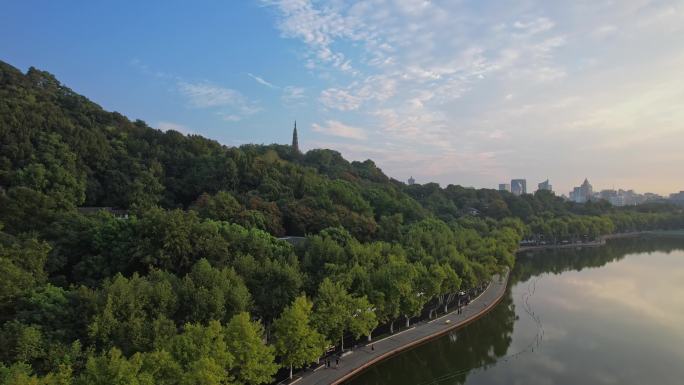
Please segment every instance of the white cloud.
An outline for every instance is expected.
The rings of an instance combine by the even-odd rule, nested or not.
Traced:
[[[335,120],[327,120],[324,125],[320,125],[315,122],[312,126],[312,131],[323,133],[329,135],[336,136],[349,139],[361,140],[366,139],[367,136],[364,130],[360,128],[347,125]]]
[[[361,104],[361,99],[357,96],[352,94],[346,90],[334,88],[329,88],[322,91],[320,97],[321,103],[327,107],[343,111],[356,110]]]
[[[516,30],[522,31],[522,36],[528,36],[536,34],[543,32],[548,31],[554,27],[555,23],[549,19],[545,17],[541,17],[534,20],[526,22],[520,21],[516,21],[513,25]]]
[[[593,34],[598,37],[605,37],[613,35],[618,31],[618,29],[615,25],[611,25],[609,24],[607,25],[602,25],[594,29]]]
[[[258,76],[255,75],[251,73],[247,73],[247,75],[258,83],[268,87],[271,88],[278,88],[278,87],[271,83],[263,79],[262,77]]]
[[[283,91],[281,98],[285,104],[294,104],[299,103],[306,98],[305,92],[305,88],[301,87],[291,86],[286,86]]]
[[[461,177],[473,178],[471,182],[494,186],[497,181],[485,179],[494,175],[506,181],[511,175],[554,176],[554,170],[565,168],[567,177],[586,174],[585,168],[608,163],[604,176],[616,175],[621,163],[631,162],[640,140],[647,136],[659,146],[665,146],[658,138],[677,136],[684,140],[684,130],[679,119],[682,96],[676,79],[684,79],[683,39],[678,38],[684,30],[684,3],[677,0],[634,0],[578,2],[550,2],[531,0],[506,8],[488,3],[410,0],[368,0],[360,3],[334,0],[264,0],[275,11],[281,36],[303,42],[305,67],[320,75],[321,82],[318,100],[324,119],[333,122],[345,121],[348,113],[365,127],[376,127],[386,141],[393,142],[393,151],[403,155],[427,152],[425,171],[445,160],[461,162],[486,171],[479,177],[450,162],[443,180],[466,183]],[[377,153],[379,163],[390,165],[388,171],[401,174],[408,165],[394,159],[390,152]],[[607,159],[599,148],[625,151]],[[553,184],[562,189],[576,182],[557,180]],[[591,138],[591,145],[576,136],[579,131]],[[587,151],[580,158],[587,161],[577,162],[579,149]],[[670,179],[677,179],[675,170]]]
[[[191,106],[199,108],[217,108],[221,110],[219,114],[223,116],[230,116],[232,121],[239,120],[244,117],[254,114],[260,110],[257,104],[247,98],[238,91],[231,89],[218,86],[207,82],[195,83],[180,81],[178,84],[178,89],[189,101]],[[230,113],[225,112],[230,110]]]
[[[352,83],[344,89],[334,88],[329,88],[322,91],[320,97],[320,102],[326,107],[343,111],[356,110],[365,103],[371,101],[382,102],[388,99],[395,95],[397,82],[393,77],[387,76],[370,76],[361,81],[357,81]]]
[[[242,116],[234,114],[221,113],[217,114],[220,116],[222,120],[230,122],[236,122],[242,120]]]
[[[330,64],[343,71],[352,71],[351,62],[340,52],[333,50],[332,45],[335,40],[341,38],[355,40],[361,40],[363,36],[357,35],[356,19],[344,16],[329,7],[317,8],[308,0],[263,0],[262,3],[278,8],[283,16],[278,23],[283,36],[301,39],[306,44],[312,48],[311,59]]]
[[[195,107],[205,108],[210,107],[240,105],[245,103],[245,99],[243,95],[235,90],[216,86],[208,83],[194,83],[180,82],[178,85],[182,94],[186,96]]]

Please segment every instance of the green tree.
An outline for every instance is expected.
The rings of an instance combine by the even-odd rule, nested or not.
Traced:
[[[90,357],[87,362],[83,371],[77,380],[77,384],[88,385],[150,385],[154,384],[153,378],[148,374],[142,371],[143,356],[139,353],[135,353],[129,360],[124,356],[120,350],[116,348],[112,348],[108,352],[101,355]]]
[[[218,320],[226,322],[236,313],[248,310],[251,300],[250,294],[242,279],[233,269],[225,268],[220,270],[212,267],[206,259],[200,259],[192,268],[191,272],[183,278],[179,295],[180,302],[180,313],[179,318],[186,322],[207,322],[211,320]]]
[[[359,338],[362,335],[366,335],[370,342],[372,332],[378,325],[377,317],[375,313],[375,308],[368,300],[365,296],[357,298],[353,298],[350,302],[351,317],[348,325],[349,330],[355,338]]]
[[[275,349],[283,364],[290,369],[290,379],[293,375],[293,367],[300,367],[317,359],[325,352],[326,346],[325,338],[314,329],[311,324],[312,303],[303,296],[296,298],[292,304],[285,309],[279,318],[275,320],[274,324],[275,344]]]
[[[0,384],[7,385],[40,385],[39,379],[33,375],[31,368],[27,363],[16,363],[8,367],[6,367],[0,363]]]
[[[234,378],[231,374],[235,369],[236,358],[229,350],[223,326],[217,321],[210,321],[206,327],[199,324],[186,324],[182,333],[178,334],[156,344],[157,349],[168,351],[181,368],[183,374],[180,380],[180,384],[234,384]]]
[[[331,341],[341,341],[341,350],[344,350],[344,333],[349,327],[351,316],[351,297],[341,283],[336,283],[326,277],[320,285],[314,303],[314,310],[313,322],[317,329]]]
[[[25,236],[16,237],[0,232],[0,277],[0,308],[3,314],[10,314],[8,306],[20,296],[46,280],[44,268],[49,248],[47,244],[36,239]],[[0,223],[0,231],[3,227]]]
[[[270,383],[278,368],[274,361],[274,355],[275,349],[271,346],[265,345],[264,341],[263,328],[259,323],[250,321],[248,313],[243,312],[234,316],[225,327],[225,337],[228,347],[228,349],[235,358],[235,364],[233,374],[237,382],[247,384],[255,384]]]

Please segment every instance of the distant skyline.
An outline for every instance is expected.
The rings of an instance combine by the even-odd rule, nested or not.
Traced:
[[[142,119],[153,127],[198,134],[235,146],[247,143],[291,143],[292,123],[297,119],[300,149],[332,148],[351,160],[373,159],[389,176],[405,181],[412,175],[418,183],[434,182],[495,189],[501,183],[524,177],[532,187],[549,178],[557,194],[566,194],[587,177],[598,190],[613,187],[665,194],[684,190],[684,4],[677,0],[582,0],[567,2],[527,0],[511,3],[483,1],[370,0],[362,2],[290,0],[166,2],[59,2],[26,0],[6,3],[0,16],[0,58],[24,71],[31,65],[55,74],[63,83],[108,109],[118,111],[133,119]]]

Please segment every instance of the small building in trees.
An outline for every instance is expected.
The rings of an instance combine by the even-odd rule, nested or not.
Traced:
[[[79,213],[86,215],[89,214],[94,214],[98,212],[103,211],[107,212],[117,218],[124,219],[128,219],[129,214],[128,210],[114,208],[112,207],[78,207],[77,209]]]

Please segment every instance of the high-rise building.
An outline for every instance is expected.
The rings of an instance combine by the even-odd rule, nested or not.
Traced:
[[[520,195],[525,194],[527,193],[526,184],[526,179],[514,179],[512,180],[511,181],[511,192],[515,195]]]
[[[294,127],[292,141],[292,148],[294,153],[297,154],[300,152],[298,144],[298,136],[297,132],[296,121],[294,123]]]
[[[586,177],[581,186],[575,187],[571,193],[570,191],[570,200],[579,203],[584,203],[593,199],[593,186],[589,183]]]
[[[408,185],[414,185],[415,183],[415,179],[411,176],[408,180]]]
[[[504,191],[511,192],[511,185],[507,183],[502,183],[504,184],[499,184],[499,186],[498,190],[500,191]]]
[[[550,183],[548,179],[538,184],[538,190],[554,191],[552,190],[552,186]]]
[[[580,185],[581,190],[581,194],[585,195],[587,202],[589,199],[590,201],[593,196],[593,187],[589,182],[587,178],[585,178],[585,180],[581,186]]]

